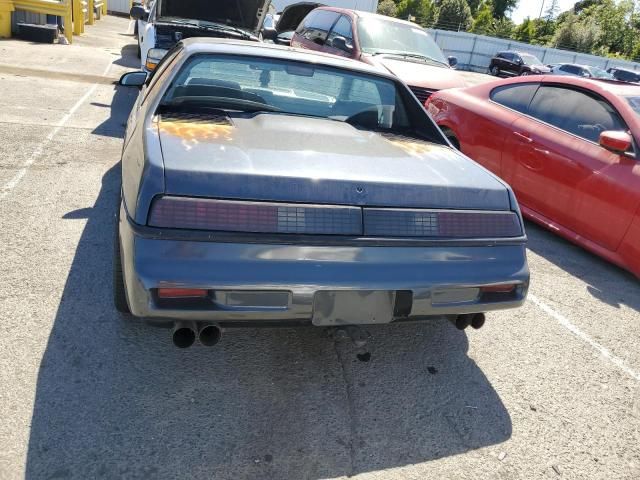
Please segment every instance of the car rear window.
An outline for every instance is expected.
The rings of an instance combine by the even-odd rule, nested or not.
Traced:
[[[640,75],[629,72],[622,70],[615,70],[611,73],[618,79],[625,81],[632,82],[636,82],[640,81]]]
[[[493,90],[490,97],[494,102],[522,113],[527,113],[529,105],[539,85],[535,83],[525,84],[510,85],[498,87]]]
[[[203,54],[192,57],[183,67],[164,96],[161,104],[165,106],[196,108],[220,108],[232,110],[255,112],[263,111],[329,118],[354,123],[362,127],[393,129],[410,127],[405,104],[398,90],[400,86],[390,79],[358,73],[349,70],[298,62],[261,57]]]

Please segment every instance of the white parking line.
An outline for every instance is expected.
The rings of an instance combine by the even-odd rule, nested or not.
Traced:
[[[77,111],[83,105],[85,101],[91,97],[99,85],[94,83],[89,89],[61,119],[24,163],[18,172],[12,177],[10,181],[5,184],[0,191],[0,200],[5,199],[21,181],[28,172],[29,169],[33,164],[44,152],[46,147],[55,137]],[[110,63],[106,68],[102,76],[106,76],[114,63]]]
[[[565,316],[557,312],[535,295],[529,293],[528,299],[547,314],[556,320],[564,327],[580,339],[600,353],[600,355],[637,381],[640,381],[640,374],[626,365],[624,361],[594,340],[575,325]]]

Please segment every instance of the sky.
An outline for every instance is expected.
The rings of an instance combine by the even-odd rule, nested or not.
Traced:
[[[521,23],[523,19],[527,17],[536,18],[539,16],[542,3],[542,0],[520,0],[518,8],[512,12],[512,20],[516,23]],[[559,0],[560,12],[566,11],[573,7],[577,0]],[[552,4],[551,0],[544,0],[544,12]]]

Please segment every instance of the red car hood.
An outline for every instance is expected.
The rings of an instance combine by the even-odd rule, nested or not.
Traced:
[[[369,63],[378,64],[399,78],[408,85],[423,87],[432,90],[440,90],[467,86],[463,78],[456,70],[443,66],[428,65],[418,61],[413,61],[381,56],[376,57],[371,57]]]

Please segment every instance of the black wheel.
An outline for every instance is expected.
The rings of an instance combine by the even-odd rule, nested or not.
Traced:
[[[137,46],[137,58],[140,59],[141,59],[141,48],[139,43]]]
[[[113,258],[113,294],[114,306],[118,312],[129,315],[131,312],[128,305],[126,294],[122,269],[122,265],[120,248],[119,229],[119,212],[116,218],[116,224],[114,230],[115,231],[113,246],[114,251]],[[120,207],[118,204],[118,210]]]
[[[495,76],[499,76],[500,72],[499,68],[495,65],[491,67],[490,70],[491,75]]]
[[[526,70],[522,72],[521,75],[522,76],[527,76],[531,75],[531,72],[530,71],[526,71]]]
[[[452,130],[448,129],[449,128],[442,127],[442,130],[444,134],[449,141],[457,150],[461,150],[460,147],[460,143],[458,139]]]

